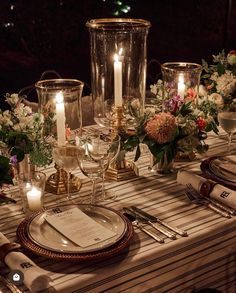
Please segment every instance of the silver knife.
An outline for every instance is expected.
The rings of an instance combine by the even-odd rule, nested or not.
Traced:
[[[158,236],[152,232],[148,230],[144,227],[139,222],[140,217],[135,214],[134,212],[127,208],[123,208],[123,209],[125,213],[125,214],[129,215],[136,220],[132,221],[131,219],[133,225],[138,228],[143,232],[154,239],[155,240],[160,243],[164,243],[164,239],[163,238]]]
[[[164,226],[172,231],[173,231],[181,236],[185,237],[189,235],[188,234],[187,231],[180,229],[176,227],[172,226],[165,222],[161,220],[157,217],[153,216],[134,206],[131,206],[131,209],[138,214],[148,221],[148,222],[153,224],[154,223],[158,223]]]
[[[155,217],[155,222],[151,216],[145,213],[141,210],[133,206],[131,206],[130,209],[136,214],[149,224],[151,226],[160,232],[165,235],[169,238],[173,240],[177,239],[176,238],[176,234],[171,231],[168,230],[154,223],[160,223]]]

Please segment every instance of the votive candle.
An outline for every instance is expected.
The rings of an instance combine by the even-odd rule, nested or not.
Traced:
[[[42,200],[41,202],[42,193],[38,188],[34,187],[31,187],[33,188],[26,193],[28,204],[29,210],[34,211],[36,211],[42,208]]]

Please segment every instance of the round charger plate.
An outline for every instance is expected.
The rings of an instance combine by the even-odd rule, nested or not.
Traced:
[[[32,216],[27,218],[21,222],[16,231],[17,237],[22,246],[36,254],[47,258],[60,260],[79,261],[98,260],[111,257],[119,253],[128,246],[134,234],[134,230],[131,222],[126,219],[121,213],[114,211],[122,217],[126,224],[127,228],[122,238],[115,243],[105,248],[99,249],[95,251],[85,253],[71,252],[67,252],[67,253],[59,251],[55,251],[45,248],[31,240],[28,234],[28,226],[32,217]]]
[[[204,175],[209,178],[225,186],[235,190],[236,188],[236,180],[232,178],[235,177],[236,179],[236,173],[235,175],[231,174],[233,171],[231,167],[230,169],[230,164],[234,164],[233,162],[235,159],[235,165],[236,163],[236,156],[215,156],[202,161],[200,167]],[[227,172],[226,163],[228,164],[229,162],[229,167]],[[227,173],[228,171],[228,176],[226,175]]]
[[[30,217],[30,219],[27,224],[27,230],[28,236],[31,240],[33,242],[47,249],[54,251],[68,253],[86,253],[99,250],[107,247],[115,243],[121,239],[124,235],[127,229],[127,224],[125,220],[115,211],[110,209],[103,206],[98,206],[82,205],[83,204],[76,206],[84,213],[101,225],[115,233],[114,236],[106,240],[87,247],[82,247],[72,242],[67,238],[60,233],[49,224],[45,219],[45,214],[54,214],[54,209],[49,209],[36,214]],[[74,205],[65,205],[59,207],[61,212],[68,210],[75,207]]]

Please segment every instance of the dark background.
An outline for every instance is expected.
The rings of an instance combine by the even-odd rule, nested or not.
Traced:
[[[147,85],[153,82],[159,71],[158,63],[169,61],[188,61],[200,63],[202,58],[208,61],[212,61],[212,54],[216,54],[224,48],[226,52],[236,48],[236,0],[148,0],[144,1],[138,0],[129,1],[89,0],[0,0],[0,86],[1,104],[4,100],[3,95],[7,92],[11,93],[18,92],[21,88],[33,84],[39,79],[43,71],[54,68],[62,77],[80,79],[90,85],[90,63],[89,34],[85,24],[89,19],[107,17],[124,17],[141,18],[149,20],[152,24],[148,37],[148,62],[154,59],[159,62],[152,62],[148,67],[148,74]],[[85,88],[85,93],[90,91]]]

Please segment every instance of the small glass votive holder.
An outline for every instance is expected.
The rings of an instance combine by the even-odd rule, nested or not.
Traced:
[[[172,99],[178,96],[180,100],[185,101],[191,101],[195,104],[197,104],[200,79],[202,68],[201,64],[186,62],[168,62],[161,65],[161,68],[163,80],[164,90],[163,94],[165,99]]]
[[[25,213],[29,213],[34,212],[40,210],[44,207],[44,194],[46,178],[46,174],[42,172],[38,171],[34,171],[36,172],[26,173],[22,173],[18,175],[18,185],[21,193],[23,210]]]

